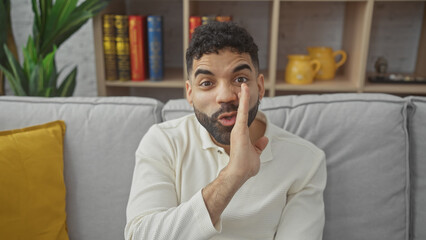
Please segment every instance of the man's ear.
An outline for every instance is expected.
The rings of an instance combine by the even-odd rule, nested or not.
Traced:
[[[186,98],[188,102],[188,103],[192,105],[192,86],[190,82],[190,80],[186,80],[185,84],[186,92]]]
[[[259,100],[260,100],[264,97],[265,93],[264,80],[264,76],[263,74],[259,74],[258,78],[257,79],[257,83],[259,91]]]

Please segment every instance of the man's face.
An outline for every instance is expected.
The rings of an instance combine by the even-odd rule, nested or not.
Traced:
[[[200,124],[204,126],[215,142],[221,145],[229,145],[230,141],[230,134],[236,120],[237,110],[239,102],[240,85],[245,82],[248,85],[250,93],[250,105],[248,124],[252,123],[256,116],[259,102],[262,98],[264,94],[264,81],[262,73],[258,75],[256,70],[251,61],[250,55],[246,53],[239,54],[226,49],[219,51],[219,54],[213,53],[204,55],[199,59],[193,61],[192,71],[186,84],[186,89],[188,102],[193,105],[195,114]]]

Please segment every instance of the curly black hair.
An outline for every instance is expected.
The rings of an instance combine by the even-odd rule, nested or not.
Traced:
[[[189,77],[192,70],[193,59],[200,59],[204,54],[217,53],[221,50],[227,48],[238,53],[248,53],[250,56],[253,64],[257,72],[259,67],[258,52],[258,47],[254,42],[252,37],[247,30],[232,22],[214,22],[197,27],[194,32],[190,43],[186,53],[187,72]]]

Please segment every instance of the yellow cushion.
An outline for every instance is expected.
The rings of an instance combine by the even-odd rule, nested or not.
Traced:
[[[66,195],[63,172],[63,141],[66,127],[64,121],[57,121],[20,129],[0,132],[0,239],[12,239],[51,240],[68,239],[66,223],[65,200]]]

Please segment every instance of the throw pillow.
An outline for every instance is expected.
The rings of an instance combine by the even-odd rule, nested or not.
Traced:
[[[57,121],[26,128],[0,132],[0,239],[30,239],[34,240],[49,239],[68,239],[66,222],[65,201],[66,196],[63,171],[63,141],[66,127],[64,121]]]

